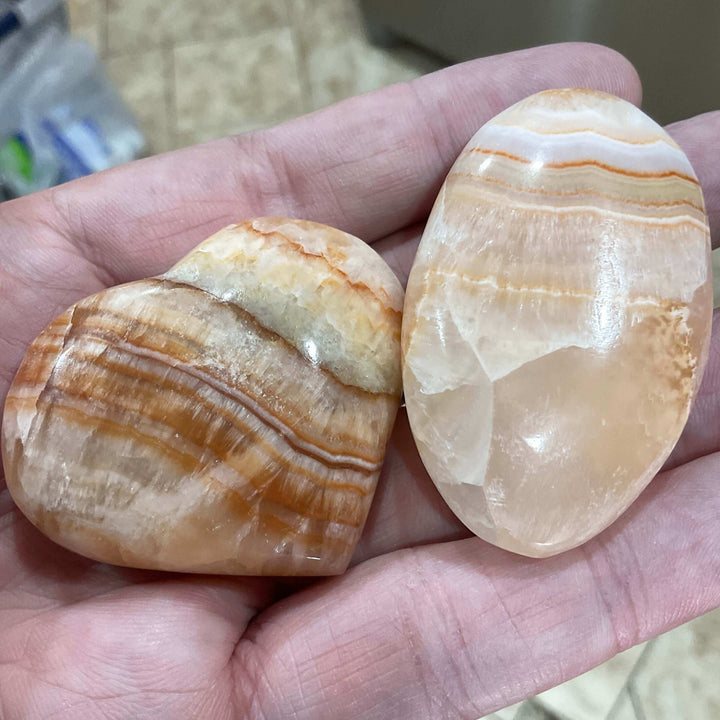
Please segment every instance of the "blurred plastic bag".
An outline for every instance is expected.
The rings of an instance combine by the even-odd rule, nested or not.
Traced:
[[[37,36],[5,78],[0,72],[0,179],[11,196],[19,196],[132,160],[142,152],[145,142],[135,122],[106,76],[94,51],[82,41],[73,39],[55,27],[50,27]]]

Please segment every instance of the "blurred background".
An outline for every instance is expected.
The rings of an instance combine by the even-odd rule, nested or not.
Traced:
[[[644,109],[662,124],[720,107],[720,3],[715,0],[429,0],[65,0],[0,0],[0,201],[140,157],[227,135],[266,127],[363,92],[425,74],[457,61],[560,40],[590,40],[615,47],[636,63],[645,87]],[[490,717],[500,720],[720,720],[720,609],[619,655],[588,673]]]
[[[720,107],[720,50],[716,39],[720,22],[720,2],[713,0],[423,0],[65,0],[0,0],[0,194],[17,196],[143,155],[161,152],[225,135],[265,127],[383,85],[411,79],[456,61],[562,40],[587,40],[613,46],[632,60],[643,78],[645,110],[663,124]]]

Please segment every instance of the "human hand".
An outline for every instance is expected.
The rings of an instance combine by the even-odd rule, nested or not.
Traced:
[[[422,467],[403,412],[399,416],[371,513],[351,570],[341,577],[312,581],[192,576],[113,567],[82,558],[46,540],[15,508],[3,483],[0,498],[0,715],[4,720],[125,718],[158,720],[252,718],[369,719],[474,718],[578,674],[622,650],[720,604],[720,495],[716,479],[720,470],[720,338],[715,336],[705,380],[684,434],[664,471],[612,528],[580,548],[546,560],[523,559],[471,537],[447,509]],[[46,323],[78,299],[112,285],[160,273],[201,240],[228,223],[260,215],[296,216],[331,224],[371,242],[404,281],[426,217],[448,167],[477,128],[505,106],[546,87],[584,86],[605,90],[638,103],[641,91],[633,69],[614,52],[594,46],[565,44],[476,61],[349,101],[271,130],[227,139],[136,163],[0,206],[0,396],[2,400],[27,346]],[[673,125],[669,130],[690,157],[703,185],[716,243],[720,240],[720,112]]]

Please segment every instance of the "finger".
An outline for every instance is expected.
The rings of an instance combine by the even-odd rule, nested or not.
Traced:
[[[639,102],[640,84],[632,66],[614,51],[595,45],[566,43],[477,60],[447,69],[406,84],[400,84],[343,102],[330,108],[267,131],[219,141],[143,161],[58,188],[44,197],[61,219],[65,234],[76,241],[93,261],[119,281],[155,274],[213,231],[230,222],[252,216],[273,214],[303,217],[336,226],[371,242],[424,217],[448,168],[470,136],[490,117],[528,94],[550,87],[579,86],[601,89]],[[32,200],[26,200],[22,212],[30,211]]]
[[[715,479],[720,471],[720,457],[712,455],[670,472],[617,525],[581,548],[550,559],[532,560],[501,551],[475,538],[396,553],[364,563],[345,575],[291,597],[257,617],[235,654],[239,674],[262,670],[262,682],[251,694],[242,682],[244,708],[252,701],[264,717],[373,720],[383,718],[468,718],[481,716],[579,674],[620,651],[720,605],[720,531],[716,522],[720,505]],[[289,675],[283,657],[293,659],[299,672]]]

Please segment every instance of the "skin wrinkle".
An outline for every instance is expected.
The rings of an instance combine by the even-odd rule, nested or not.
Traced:
[[[94,645],[90,645],[87,653],[88,669],[93,668],[92,661],[105,663],[115,671],[120,678],[131,673],[136,660],[134,653],[127,654],[121,651],[115,658],[111,655],[107,657],[103,654],[107,648],[116,648],[118,638],[111,632],[106,638],[104,632],[100,637],[101,643],[96,649]],[[188,688],[184,686],[178,690],[171,687],[162,687],[166,685],[165,678],[167,674],[166,670],[172,668],[175,662],[172,658],[167,658],[167,667],[157,667],[156,663],[150,663],[141,667],[146,681],[145,685],[150,684],[151,688],[159,692],[167,692],[171,694],[187,692]],[[71,616],[70,624],[64,623],[64,630],[69,633],[74,629],[76,622]],[[96,636],[98,629],[96,621],[91,627],[91,633]],[[105,672],[93,670],[94,674],[101,678]],[[94,684],[94,678],[90,676],[87,680],[89,684]],[[192,604],[192,596],[186,596],[191,608]],[[153,635],[157,634],[155,627],[149,630]],[[176,616],[181,617],[185,614],[186,610],[184,610]],[[100,607],[105,603],[99,603],[96,599],[95,603]],[[194,687],[200,688],[205,685],[202,683]],[[177,600],[183,599],[183,595],[178,595]],[[134,610],[129,616],[131,618],[135,616]],[[45,661],[45,656],[41,655],[40,660]],[[121,624],[124,613],[121,613],[120,620]],[[172,607],[165,610],[170,610],[172,615]],[[137,691],[142,693],[142,688]],[[153,685],[159,682],[159,686]],[[160,635],[158,639],[163,640]]]
[[[426,699],[427,706],[432,707],[435,703],[435,699],[431,693],[425,669],[424,646],[418,634],[412,615],[405,606],[399,606],[397,611],[402,635],[404,640],[404,644],[411,657],[413,669],[418,681],[418,685],[422,690]],[[417,568],[418,562],[413,548],[407,548],[405,557],[411,559],[411,567]],[[410,579],[414,584],[415,578],[411,576]]]
[[[72,232],[61,233],[67,241],[67,245],[77,250],[78,257],[82,258],[90,264],[92,274],[98,282],[98,286],[105,287],[114,283],[114,278],[110,270],[103,267],[101,262],[94,258],[88,256],[88,252],[83,252],[83,248],[72,242],[72,238],[77,237],[89,237],[88,229],[85,222],[82,214],[77,215],[80,226],[78,233]],[[50,202],[52,202],[59,215],[64,221],[66,228],[70,229],[70,207],[62,202],[62,195],[53,191],[49,196]],[[89,245],[85,250],[90,250]]]
[[[242,147],[245,140],[250,146],[242,150],[244,157],[252,158],[252,167],[263,179],[255,179],[251,173],[249,178],[244,181],[244,185],[255,183],[257,196],[255,204],[251,203],[253,210],[257,204],[257,211],[253,215],[269,215],[269,210],[277,208],[277,213],[291,217],[301,217],[300,204],[293,199],[298,195],[295,177],[291,169],[290,157],[287,150],[282,143],[273,146],[273,134],[271,130],[266,136],[262,133],[252,133],[249,137],[240,135],[236,138],[238,147]],[[271,182],[266,185],[263,174],[268,168],[272,174]],[[258,162],[257,157],[264,158],[264,162]],[[303,175],[298,176],[304,182]]]
[[[272,687],[265,678],[262,663],[262,651],[251,652],[250,649],[256,645],[252,636],[246,635],[240,638],[229,660],[233,679],[232,690],[233,704],[238,709],[238,713],[245,713],[249,720],[272,720],[273,716],[266,713],[262,707],[268,703],[261,701],[261,693]],[[269,653],[266,657],[270,657]]]
[[[444,158],[451,154],[452,150],[449,146],[448,142],[443,143],[443,136],[428,119],[430,115],[427,104],[418,86],[417,81],[411,81],[405,85],[420,111],[418,116],[422,119],[425,132],[430,141],[429,144],[435,154],[435,164],[441,167],[444,163]],[[439,109],[441,116],[445,116],[445,109],[441,106]],[[424,146],[428,143],[419,143]]]
[[[346,645],[352,644],[336,633],[331,623],[326,623],[325,629],[331,641],[328,647],[314,656],[310,662],[295,657],[292,647],[290,651],[299,690],[302,706],[293,706],[293,714],[300,712],[313,713],[325,703],[332,700],[333,695],[338,693],[333,673],[337,663],[333,662],[329,668],[327,662],[323,663],[326,658],[330,660],[342,659]],[[347,679],[351,681],[354,677],[362,677],[362,673],[358,673],[358,665],[366,671],[382,658],[373,657],[375,648],[363,652],[359,655],[356,653],[352,655],[352,666],[348,668]],[[312,692],[306,694],[305,689],[313,686],[313,682],[321,689],[314,697]],[[356,704],[351,698],[349,708]],[[373,662],[362,662],[367,658]],[[323,665],[323,670],[318,669]]]
[[[62,245],[51,248],[53,256],[53,264],[60,265],[53,274],[40,278],[33,274],[33,269],[29,263],[26,267],[5,264],[0,270],[7,279],[0,283],[0,290],[12,297],[17,293],[9,291],[6,285],[17,285],[22,291],[31,292],[37,292],[38,282],[42,278],[42,291],[59,290],[70,295],[94,292],[93,288],[101,289],[105,287],[104,283],[94,281],[92,274],[95,269],[73,246]],[[65,262],[61,264],[56,261],[65,257],[66,255],[73,261],[81,261],[81,276],[85,270],[91,273],[91,282],[86,285],[68,287],[68,280],[72,281],[72,278],[63,278]]]
[[[346,114],[348,129],[343,139],[341,156],[336,150],[328,153],[323,137],[320,147],[325,160],[321,173],[337,202],[336,190],[344,190],[348,185],[348,177],[365,177],[369,163],[374,166],[374,173],[380,182],[368,184],[367,197],[346,197],[342,203],[342,210],[337,216],[341,227],[371,244],[378,239],[377,235],[356,229],[357,221],[356,217],[362,213],[372,217],[378,202],[382,203],[385,195],[389,189],[395,189],[395,194],[399,196],[397,211],[401,214],[403,207],[400,192],[407,189],[408,182],[412,188],[418,179],[406,172],[403,185],[386,187],[393,178],[398,178],[398,168],[402,168],[404,155],[410,152],[406,138],[397,135],[396,128],[411,124],[405,110],[390,121],[387,113],[374,110],[366,120],[362,107],[362,97],[348,100]],[[385,144],[374,147],[367,147],[356,141],[355,126],[366,121],[373,125],[378,138],[385,140]],[[405,83],[395,85],[395,95],[399,96],[405,92]],[[424,169],[424,153],[416,148],[416,163],[418,157],[423,158],[422,168]],[[353,106],[357,106],[357,112],[353,112]],[[321,210],[323,218],[326,210]],[[397,104],[394,98],[391,104]]]
[[[533,657],[533,652],[531,647],[524,635],[521,631],[513,615],[504,600],[502,593],[498,592],[498,588],[493,580],[492,575],[488,573],[487,579],[493,590],[495,597],[514,633],[524,646],[529,657]]]
[[[406,573],[408,583],[420,584],[436,610],[438,620],[443,626],[443,635],[458,638],[461,653],[468,654],[468,661],[473,675],[472,679],[482,687],[482,671],[477,668],[464,635],[462,622],[454,608],[451,594],[444,589],[441,583],[433,582],[432,575],[425,566],[422,555],[413,548],[408,548],[406,557],[409,561]],[[463,700],[465,704],[472,703],[472,695],[469,691],[470,683],[465,683],[463,669],[456,658],[456,648],[446,646],[446,653],[454,672],[448,674],[457,678],[462,688]],[[415,662],[419,668],[423,668],[423,643],[408,643],[409,647],[414,654]],[[425,688],[431,707],[438,704],[438,700],[431,695],[430,685],[426,683]],[[437,686],[443,688],[444,680],[431,669],[430,671]],[[403,618],[403,625],[406,630],[412,625],[411,615]],[[451,700],[450,705],[455,712],[461,713],[460,705]],[[444,627],[449,621],[451,628],[450,632],[446,632]]]
[[[546,628],[553,630],[562,628],[564,618],[556,621],[549,610],[558,610],[554,607],[534,605],[535,599],[530,605],[538,608],[538,612],[532,615],[536,624],[530,623],[530,632],[521,629],[527,623],[527,606],[523,601],[519,610],[511,611],[511,601],[514,605],[517,593],[504,593],[500,584],[501,578],[495,578],[491,568],[485,573],[493,592],[493,597],[496,602],[495,607],[499,604],[506,620],[512,627],[517,638],[524,648],[524,654],[531,659],[535,654],[529,640],[535,640],[540,633],[536,632],[537,622],[546,615],[553,619]],[[553,685],[552,678],[561,671],[560,662],[548,662],[546,658],[540,657],[532,662],[533,668],[533,675],[531,679],[535,687],[544,689]],[[501,702],[498,707],[508,703]],[[568,612],[572,612],[571,606]]]
[[[320,142],[318,149],[326,159],[320,169],[305,168],[299,167],[293,159],[293,154],[282,140],[274,143],[274,134],[271,130],[268,136],[270,142],[265,144],[265,154],[275,174],[278,191],[273,197],[278,197],[280,201],[276,214],[301,217],[302,213],[299,208],[304,208],[307,217],[308,202],[302,199],[315,197],[330,198],[332,202],[330,213],[335,219],[335,225],[341,230],[353,225],[346,214],[345,203],[336,192],[336,187],[343,184],[337,182],[337,170],[345,170],[355,164],[361,165],[357,172],[362,172],[362,165],[367,159],[364,154],[354,161],[347,162],[345,156],[332,149],[329,155],[322,138],[314,138]],[[268,208],[274,209],[276,205],[263,203],[264,212],[259,214],[270,214]],[[303,117],[294,122],[296,127],[307,121]],[[291,198],[290,207],[292,212],[288,213],[287,198]],[[274,129],[278,135],[282,135],[281,130],[284,126]],[[277,166],[282,167],[282,175],[278,174]],[[323,217],[322,211],[319,216],[313,214],[312,217]],[[309,204],[313,208],[313,200]]]
[[[604,568],[599,568],[600,562],[590,554],[585,546],[579,546],[585,557],[585,562],[594,584],[595,594],[604,610],[606,619],[612,629],[613,637],[613,655],[619,653],[626,647],[630,647],[636,643],[625,644],[624,640],[632,635],[624,628],[620,627],[615,609],[614,600],[605,588],[605,583],[603,579],[606,575],[607,569],[607,559]],[[618,576],[610,570],[609,574],[612,580],[617,580]],[[636,626],[634,633],[635,638],[639,634]],[[634,618],[637,623],[637,614],[633,613]],[[615,586],[611,590],[615,592]]]

